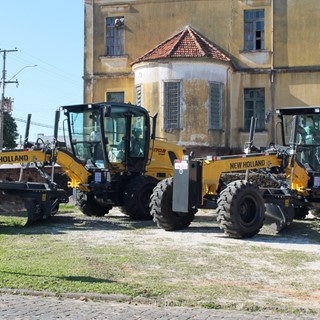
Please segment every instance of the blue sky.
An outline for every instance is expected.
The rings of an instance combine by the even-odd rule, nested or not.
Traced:
[[[5,96],[14,98],[13,110],[12,114],[15,119],[27,119],[27,114],[32,113],[32,122],[52,126],[54,122],[55,111],[60,105],[83,103],[83,63],[84,49],[83,45],[84,39],[84,5],[83,0],[0,0],[0,6],[1,17],[0,22],[0,49],[5,50],[13,50],[17,48],[18,52],[7,53],[6,68],[7,72],[6,79],[13,81],[17,79],[19,83],[18,87],[14,84],[7,84],[5,88]],[[35,141],[37,134],[42,133],[49,135],[53,135],[53,129],[32,125],[30,132],[30,140]],[[17,120],[19,134],[24,137],[26,124]],[[3,64],[3,53],[0,57],[1,77]],[[12,77],[23,68],[24,68],[17,76]],[[28,67],[35,65],[38,67]]]

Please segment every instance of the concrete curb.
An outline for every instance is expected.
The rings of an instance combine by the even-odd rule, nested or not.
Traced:
[[[110,294],[88,293],[55,293],[48,291],[38,291],[34,290],[20,289],[0,288],[0,294],[21,295],[32,296],[61,298],[81,300],[82,301],[86,301],[90,300],[94,301],[117,302],[121,303],[125,302],[130,303],[136,303],[148,305],[157,303],[154,300],[142,297],[135,297],[133,298],[128,295],[118,294]]]

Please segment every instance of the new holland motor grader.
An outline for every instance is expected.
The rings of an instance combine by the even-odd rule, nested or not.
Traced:
[[[193,220],[198,208],[207,208],[216,209],[217,217],[220,227],[228,236],[236,238],[247,238],[256,235],[265,223],[274,224],[278,231],[291,224],[294,218],[301,219],[305,217],[311,209],[316,216],[320,209],[320,107],[296,107],[276,110],[280,120],[276,128],[281,128],[282,145],[272,144],[262,152],[253,146],[254,135],[256,120],[252,119],[249,136],[249,140],[245,145],[244,154],[228,156],[216,156],[210,155],[204,158],[193,158],[188,156],[175,160],[174,169],[174,176],[159,182],[152,194],[150,205],[154,221],[161,227],[168,231],[187,228]]]
[[[92,216],[103,216],[114,206],[119,206],[126,215],[138,220],[151,219],[149,204],[151,194],[158,181],[173,175],[173,163],[176,158],[181,158],[184,153],[184,149],[160,139],[155,139],[156,125],[156,116],[150,117],[147,110],[142,107],[130,104],[104,102],[100,103],[63,106],[56,112],[54,130],[54,138],[52,142],[46,143],[39,138],[35,143],[30,143],[27,138],[29,133],[30,119],[26,131],[26,137],[23,149],[11,150],[3,150],[0,154],[0,164],[10,164],[17,163],[34,165],[46,179],[47,183],[18,181],[0,181],[0,190],[5,194],[12,194],[23,198],[28,215],[27,224],[44,219],[58,212],[59,204],[68,202],[67,192],[54,181],[56,165],[60,165],[69,178],[68,187],[76,189],[77,203],[83,213]],[[64,141],[58,141],[59,124],[63,123]],[[45,166],[50,166],[52,171],[48,174],[44,171]],[[65,118],[63,121],[59,120],[62,112]]]

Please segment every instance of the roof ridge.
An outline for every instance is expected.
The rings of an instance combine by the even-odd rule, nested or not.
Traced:
[[[151,54],[156,51],[164,45],[169,42],[173,39],[178,35],[184,31],[181,31],[179,32],[178,33],[173,35],[167,39],[158,44],[157,46],[151,49],[144,54],[143,57],[145,57]],[[143,58],[141,57],[137,59],[140,60],[140,58]]]
[[[171,49],[170,51],[169,49],[169,56],[171,56],[176,50],[180,44],[182,39],[184,39],[186,35],[186,30],[184,30],[180,32],[171,37],[171,40],[172,39],[176,37],[177,37],[177,41],[176,42]],[[166,40],[169,41],[170,39]]]
[[[197,38],[198,33],[196,33],[194,29],[189,26],[188,27],[188,31],[190,35],[193,39],[196,45],[202,54],[207,55],[207,54],[202,47],[198,41]]]
[[[220,49],[219,49],[215,46],[209,41],[206,41],[199,33],[198,35],[201,40],[202,41],[206,43],[211,49],[217,50],[222,53]]]
[[[222,51],[222,50],[215,45],[209,40],[206,38],[200,33],[191,28],[191,29],[193,32],[192,34],[195,39],[197,46],[199,46],[200,47],[202,52],[207,56],[210,55],[207,51],[203,49],[203,46],[207,45],[208,46],[212,49],[217,51],[221,54],[226,58],[229,59]],[[200,39],[201,43],[199,41]]]

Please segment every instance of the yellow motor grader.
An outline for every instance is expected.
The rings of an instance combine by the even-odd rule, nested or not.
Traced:
[[[159,182],[152,194],[150,205],[154,221],[161,227],[168,231],[187,228],[193,220],[198,208],[207,208],[216,209],[217,217],[220,226],[229,237],[240,238],[251,237],[258,233],[265,223],[275,224],[278,231],[291,224],[294,218],[303,219],[311,209],[316,215],[320,208],[320,107],[296,107],[294,108],[285,108],[277,110],[280,122],[282,140],[280,145],[271,143],[269,147],[262,151],[253,146],[256,119],[252,119],[250,130],[249,139],[245,146],[244,153],[239,155],[225,156],[216,156],[210,155],[203,158],[194,158],[187,156],[176,160],[174,166],[174,176]]]
[[[44,219],[57,213],[60,203],[68,203],[68,193],[54,181],[56,165],[60,165],[69,179],[68,186],[77,190],[77,204],[84,214],[92,216],[103,216],[114,206],[119,206],[126,215],[138,220],[151,219],[149,204],[151,194],[158,181],[173,175],[173,164],[174,160],[183,156],[184,152],[183,148],[155,138],[156,126],[156,116],[150,117],[147,110],[142,107],[130,104],[102,102],[100,103],[64,106],[57,111],[55,116],[54,135],[53,141],[48,143],[39,139],[34,143],[28,142],[28,138],[31,116],[27,124],[25,141],[22,149],[0,151],[0,164],[33,164],[46,179],[47,183],[22,181],[0,181],[0,191],[5,194],[12,194],[23,198],[28,214],[28,223]],[[58,141],[58,129],[63,123],[64,141]],[[51,166],[51,175],[44,170],[46,166]],[[61,112],[65,118],[60,122]]]

